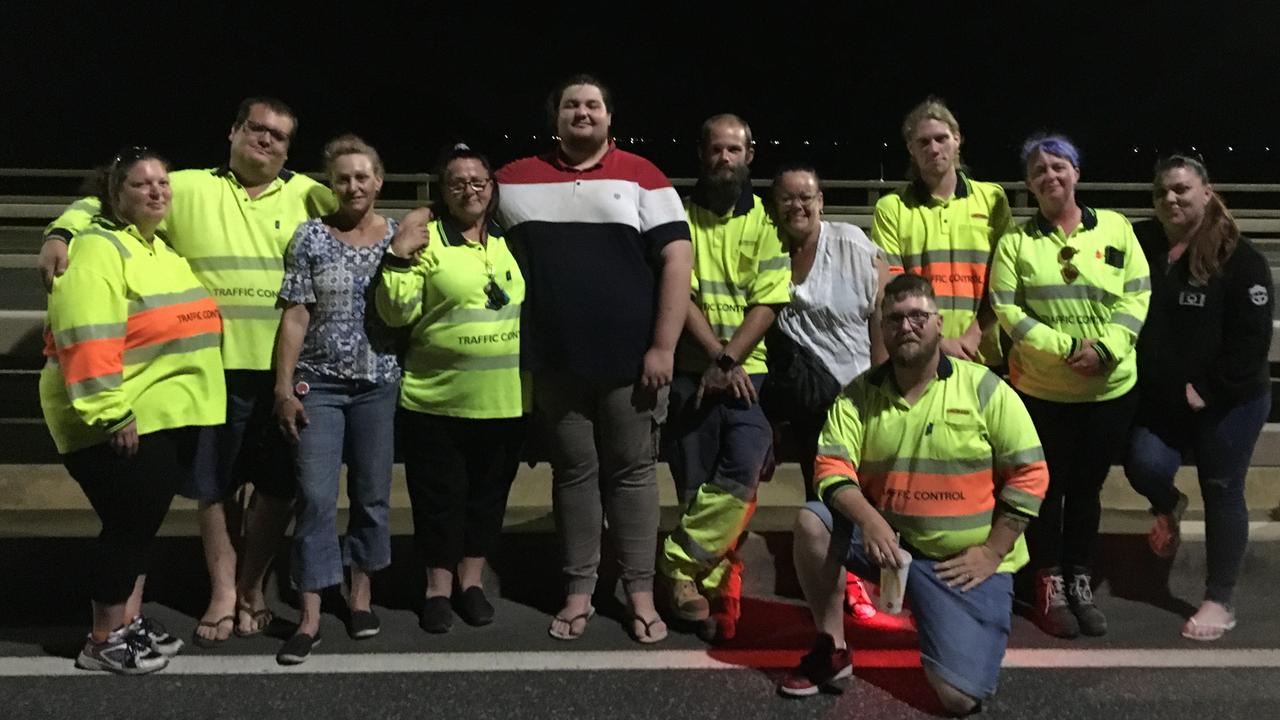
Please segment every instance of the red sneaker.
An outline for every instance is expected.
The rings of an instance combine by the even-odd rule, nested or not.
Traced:
[[[851,572],[847,572],[847,583],[845,599],[845,611],[860,620],[866,620],[876,616],[878,611],[870,598],[865,586],[860,578]]]
[[[851,655],[847,648],[836,649],[831,635],[819,634],[812,650],[802,658],[798,666],[788,671],[778,686],[778,693],[790,697],[802,697],[814,695],[837,680],[845,679],[852,675]]]

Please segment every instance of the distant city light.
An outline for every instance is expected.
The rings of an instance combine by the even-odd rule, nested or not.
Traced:
[[[1227,146],[1227,148],[1226,148],[1228,152],[1233,152],[1234,150],[1233,146]]]
[[[1132,152],[1136,154],[1137,153],[1139,153],[1139,147],[1135,146],[1132,148]]]

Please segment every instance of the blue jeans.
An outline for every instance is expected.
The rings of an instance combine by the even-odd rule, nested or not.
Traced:
[[[754,498],[762,469],[772,450],[772,429],[758,402],[750,405],[727,394],[704,395],[700,408],[694,409],[694,403],[701,376],[678,373],[671,386],[667,431],[671,434],[672,449],[669,464],[680,503],[686,506],[702,485],[709,482],[736,496]],[[751,382],[758,393],[765,374],[750,375]]]
[[[1125,468],[1128,479],[1133,488],[1147,498],[1156,512],[1170,513],[1178,499],[1173,479],[1187,450],[1193,453],[1205,507],[1207,568],[1206,599],[1225,604],[1230,602],[1248,539],[1248,513],[1244,492],[1246,476],[1256,442],[1269,413],[1271,398],[1269,392],[1234,405],[1220,407],[1211,406],[1186,418],[1187,427],[1155,428],[1139,423],[1133,428]]]
[[[1013,584],[1011,573],[995,573],[969,592],[951,587],[937,577],[934,567],[937,562],[904,545],[914,556],[908,571],[906,597],[916,624],[922,664],[947,683],[973,698],[986,699],[995,694],[1011,627]],[[831,550],[841,554],[844,567],[865,580],[879,583],[880,569],[867,557],[860,527],[821,502],[809,501],[800,510],[814,513],[832,533]]]
[[[292,560],[292,579],[298,590],[314,592],[342,583],[344,564],[353,564],[369,573],[390,565],[389,501],[394,444],[393,431],[399,383],[372,384],[363,382],[309,377],[310,391],[301,398],[309,423],[301,430],[295,456],[299,481]],[[345,458],[348,468],[349,520],[345,544],[340,547],[337,526],[337,501],[340,468]]]

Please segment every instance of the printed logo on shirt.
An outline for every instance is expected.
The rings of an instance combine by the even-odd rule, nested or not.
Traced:
[[[1260,284],[1257,284],[1249,288],[1249,294],[1251,302],[1256,306],[1264,306],[1268,301],[1268,292],[1266,288]]]
[[[1183,291],[1179,293],[1179,305],[1189,307],[1205,307],[1207,297],[1206,293]]]

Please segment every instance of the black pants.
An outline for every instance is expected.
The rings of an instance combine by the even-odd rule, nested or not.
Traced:
[[[1036,569],[1080,567],[1090,569],[1101,513],[1100,491],[1111,466],[1122,461],[1137,401],[1136,393],[1130,392],[1123,396],[1107,401],[1072,403],[1047,401],[1021,394],[1041,441],[1050,475],[1049,485],[1037,519],[1032,522],[1027,532],[1032,564]]]
[[[463,557],[488,557],[495,548],[500,535],[510,487],[517,470],[525,435],[525,419],[469,419],[410,412],[402,412],[401,421],[406,477],[413,513],[415,542],[427,567],[454,570]]]
[[[62,456],[64,465],[81,487],[102,522],[102,529],[90,553],[90,595],[92,600],[109,605],[122,603],[131,595],[138,576],[145,574],[153,541],[176,493],[190,474],[198,428],[179,428],[150,433],[140,437],[138,451],[132,459],[119,456],[106,442]]]

